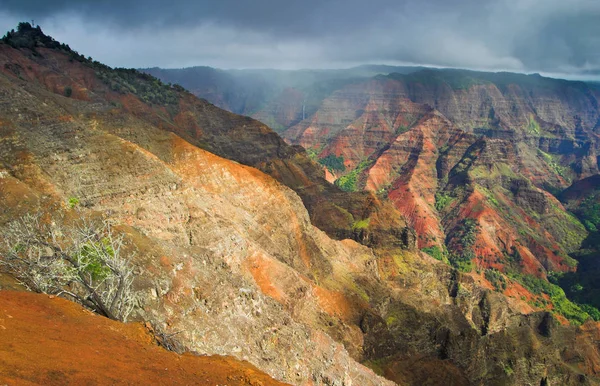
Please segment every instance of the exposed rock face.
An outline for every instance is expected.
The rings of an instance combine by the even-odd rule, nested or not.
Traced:
[[[140,317],[154,322],[170,331],[184,331],[180,339],[188,349],[204,353],[237,355],[256,364],[278,379],[300,384],[312,381],[321,384],[327,380],[364,379],[367,385],[387,383],[353,360],[344,348],[319,329],[313,330],[305,325],[322,324],[348,342],[349,349],[361,350],[360,334],[349,325],[361,312],[360,298],[344,291],[324,288],[314,284],[317,278],[335,283],[333,276],[339,269],[352,284],[352,273],[373,276],[374,257],[369,250],[355,243],[336,243],[311,225],[308,215],[297,195],[260,171],[220,158],[132,116],[124,115],[112,118],[110,104],[96,105],[91,115],[69,116],[69,110],[86,111],[79,102],[46,94],[34,84],[23,89],[2,76],[3,101],[14,106],[3,114],[3,122],[10,122],[3,132],[2,160],[5,165],[2,191],[9,196],[3,202],[20,199],[11,195],[21,188],[34,197],[46,196],[64,203],[67,197],[78,197],[91,210],[109,213],[112,218],[133,228],[125,228],[139,250],[140,289],[144,294]],[[32,110],[44,115],[44,123],[38,123]],[[3,209],[9,212],[19,209],[17,205]],[[329,324],[326,318],[341,318]]]
[[[387,194],[419,234],[418,247],[451,246],[455,226],[466,218],[475,217],[482,231],[477,242],[480,266],[502,269],[506,262],[502,254],[511,254],[514,247],[525,256],[522,272],[545,276],[545,270],[569,270],[573,264],[565,256],[578,248],[586,235],[584,228],[573,219],[547,191],[554,193],[569,186],[572,181],[598,173],[596,132],[600,118],[598,106],[599,88],[590,84],[508,73],[484,73],[455,70],[417,70],[412,69],[404,74],[393,74],[362,81],[342,82],[321,96],[315,110],[299,120],[298,112],[313,95],[291,90],[277,94],[277,104],[253,113],[255,117],[278,126],[288,142],[310,149],[322,160],[328,157],[341,157],[345,170],[326,169],[328,181],[356,173],[356,183],[349,188]],[[423,119],[433,112],[447,120],[440,138],[423,137],[422,129]],[[532,181],[534,188],[511,189],[512,181]],[[445,134],[462,136],[459,142],[446,141]],[[436,197],[446,199],[447,208],[436,202]],[[467,192],[455,191],[462,185],[470,186]],[[334,233],[340,237],[348,237],[348,230]],[[280,111],[288,111],[289,120],[283,117]],[[436,137],[438,128],[433,126],[432,134]],[[175,74],[165,70],[157,75]],[[483,142],[477,141],[482,135],[487,139]],[[404,181],[395,181],[402,174]]]
[[[392,204],[374,193],[348,194],[310,176],[320,171],[299,148],[287,146],[266,125],[222,111],[183,92],[164,105],[143,102],[144,95],[109,90],[107,83],[139,82],[140,91],[154,81],[135,74],[114,72],[70,59],[66,52],[37,48],[38,56],[0,44],[0,105],[7,107],[0,111],[0,225],[24,213],[38,210],[65,211],[69,196],[80,198],[83,212],[103,213],[119,224],[135,254],[136,287],[142,297],[136,315],[175,335],[187,349],[208,354],[232,355],[248,361],[278,380],[301,385],[368,385],[441,383],[456,384],[539,384],[541,380],[566,385],[595,382],[598,376],[596,326],[561,326],[529,306],[522,296],[533,296],[526,291],[500,294],[479,274],[462,274],[422,253],[405,248],[416,240]],[[413,187],[429,197],[441,177],[429,174],[430,187],[420,187],[415,173],[433,162],[438,147],[448,142],[482,157],[466,157],[459,152],[444,153],[448,163],[439,167],[452,187],[486,154],[505,154],[495,140],[475,141],[432,110],[416,104],[415,109],[424,113],[413,132],[378,138],[396,138],[380,159],[407,170],[393,177],[396,190]],[[531,211],[541,208],[536,188],[506,180],[521,199],[533,202]],[[400,158],[412,137],[422,141],[419,156],[405,168]],[[349,239],[337,242],[312,224],[345,224],[324,230],[340,238],[355,238],[373,249]],[[379,184],[387,173],[372,173],[371,184]],[[364,362],[388,378],[380,377],[358,362]],[[256,166],[264,171],[226,159],[219,155]],[[70,97],[65,97],[65,87],[73,89]],[[466,198],[478,192],[465,191]]]
[[[476,219],[480,230],[474,247],[478,266],[504,269],[506,255],[516,248],[524,257],[520,269],[526,273],[539,275],[548,270],[570,270],[572,264],[565,255],[579,248],[586,235],[585,229],[565,211],[557,200],[544,190],[565,188],[574,179],[597,173],[595,131],[599,113],[594,89],[584,83],[561,81],[532,76],[451,71],[424,71],[406,75],[392,75],[346,86],[324,100],[320,109],[312,116],[290,128],[283,135],[289,141],[317,151],[321,158],[328,156],[342,157],[346,171],[337,173],[335,178],[351,173],[358,173],[356,188],[387,194],[417,232],[419,247],[453,246],[457,226],[466,219]]]

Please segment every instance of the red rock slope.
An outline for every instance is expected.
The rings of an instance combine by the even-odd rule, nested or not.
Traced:
[[[101,317],[67,300],[26,292],[0,291],[0,385],[87,385],[102,384],[125,385],[130,384],[215,385],[222,384],[252,386],[283,385],[248,363],[239,361],[230,357],[182,355],[167,351],[153,343],[153,338],[141,324],[124,324]]]

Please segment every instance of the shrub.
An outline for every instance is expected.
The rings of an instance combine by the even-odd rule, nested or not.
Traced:
[[[137,299],[132,287],[133,279],[133,270],[129,261],[122,256],[123,237],[114,234],[109,222],[81,218],[68,228],[57,225],[61,221],[43,221],[40,214],[25,216],[9,224],[3,233],[4,244],[0,251],[0,264],[30,290],[60,296],[67,296],[98,313],[112,319],[125,321],[132,311]]]
[[[437,211],[441,211],[451,203],[453,199],[452,197],[446,194],[439,192],[438,191],[435,195],[435,207]]]
[[[557,285],[551,283],[541,278],[530,275],[525,275],[513,273],[508,275],[513,279],[519,282],[532,293],[538,295],[545,294],[549,296],[554,307],[553,311],[565,317],[573,323],[577,325],[582,324],[592,316],[585,310],[590,310],[594,315],[599,316],[594,312],[595,308],[591,306],[580,306],[568,300],[563,289]]]
[[[337,157],[331,154],[327,156],[318,160],[318,163],[328,168],[330,171],[335,172],[342,172],[346,170],[345,166],[344,165],[344,160],[343,156],[341,156]]]
[[[306,148],[308,149],[305,149],[307,155],[311,160],[315,162],[319,162],[318,155],[316,150],[311,148]]]
[[[447,251],[446,251],[438,246],[431,246],[433,247],[429,247],[423,248],[420,250],[428,254],[437,260],[449,263],[447,256]]]
[[[578,305],[585,313],[589,314],[592,319],[596,321],[600,321],[600,310],[590,305],[586,304],[580,304]]]
[[[71,97],[73,91],[71,87],[68,86],[64,88],[64,95],[67,97]]]
[[[498,271],[494,269],[490,269],[486,270],[484,275],[486,279],[487,280],[493,285],[496,291],[502,291],[506,289],[507,288],[507,284],[504,276]]]
[[[370,166],[371,162],[368,160],[364,160],[359,163],[357,167],[349,173],[341,177],[335,181],[335,184],[343,190],[349,192],[354,192],[358,190],[358,179],[360,174],[366,169]]]
[[[358,221],[357,221],[353,224],[352,229],[355,230],[363,230],[368,228],[369,227],[370,219],[363,219]]]
[[[68,206],[72,209],[79,205],[80,201],[77,197],[70,197],[68,200]]]
[[[113,91],[123,94],[130,93],[134,94],[146,103],[170,106],[178,105],[180,97],[179,93],[186,91],[179,85],[168,85],[148,74],[143,73],[135,69],[117,68],[113,69],[98,62],[86,62],[94,68],[99,79],[109,87]]]
[[[452,237],[452,246],[453,250],[449,257],[449,260],[452,265],[463,272],[470,272],[473,267],[472,260],[476,257],[473,249],[479,230],[478,223],[473,219],[463,219],[454,231]]]

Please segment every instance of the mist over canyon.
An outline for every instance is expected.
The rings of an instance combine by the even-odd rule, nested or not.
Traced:
[[[251,7],[233,2],[150,4],[142,12],[134,2],[1,2],[0,23],[12,23],[0,46],[0,384],[135,383],[265,385],[600,385],[600,120],[597,45],[597,5],[580,0],[567,7],[550,1],[541,12],[536,1],[491,3],[387,2],[339,5],[335,2],[275,4],[259,1]],[[495,16],[510,17],[510,28],[522,39],[498,38],[501,29]],[[196,64],[248,68],[224,70]],[[562,73],[571,80],[539,74]]]

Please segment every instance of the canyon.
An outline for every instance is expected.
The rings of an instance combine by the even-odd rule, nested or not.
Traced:
[[[461,70],[408,67],[365,67],[337,71],[337,78],[315,71],[321,78],[316,81],[306,80],[304,74],[287,74],[297,82],[282,83],[276,78],[272,82],[285,90],[262,88],[274,93],[261,98],[262,105],[245,112],[264,122],[276,122],[277,130],[288,143],[303,146],[314,160],[321,164],[328,180],[346,191],[367,191],[390,200],[417,233],[417,248],[462,270],[494,270],[511,276],[530,275],[545,279],[550,275],[570,275],[577,270],[577,261],[573,258],[596,230],[594,224],[574,215],[561,195],[564,190],[598,174],[599,84],[548,78],[536,74],[490,73]],[[227,108],[226,99],[215,98],[190,80],[203,77],[190,68],[184,76],[177,70],[162,70],[155,75],[168,79],[177,74],[182,84],[195,84],[195,93]],[[255,71],[251,76],[260,79],[269,75]],[[364,74],[366,68],[379,74]]]
[[[578,206],[578,198],[556,198],[548,189],[562,189],[597,174],[593,89],[568,91],[572,107],[593,107],[580,113],[550,109],[551,95],[546,95],[532,118],[529,110],[515,117],[498,106],[485,123],[480,109],[463,110],[464,103],[444,104],[412,95],[401,78],[412,74],[381,76],[354,84],[339,81],[343,88],[323,98],[315,111],[297,123],[299,95],[289,89],[277,102],[282,115],[272,118],[290,125],[279,134],[255,119],[227,112],[185,90],[135,70],[113,69],[79,54],[25,23],[0,45],[0,228],[29,213],[42,213],[57,222],[89,215],[108,218],[123,237],[130,262],[135,268],[134,290],[138,299],[131,318],[173,338],[182,352],[227,356],[229,384],[363,385],[598,384],[600,379],[600,324],[546,280],[549,272],[576,273],[572,254],[589,235],[589,230],[564,207]],[[44,295],[1,293],[0,312],[26,313],[26,307],[62,308],[66,319],[82,311],[60,299],[42,300]],[[451,100],[486,95],[493,106],[502,105],[491,84],[478,84],[457,91]],[[14,380],[7,361],[0,359],[0,379]],[[485,125],[496,134],[481,135]],[[194,360],[187,354],[178,360]]]

